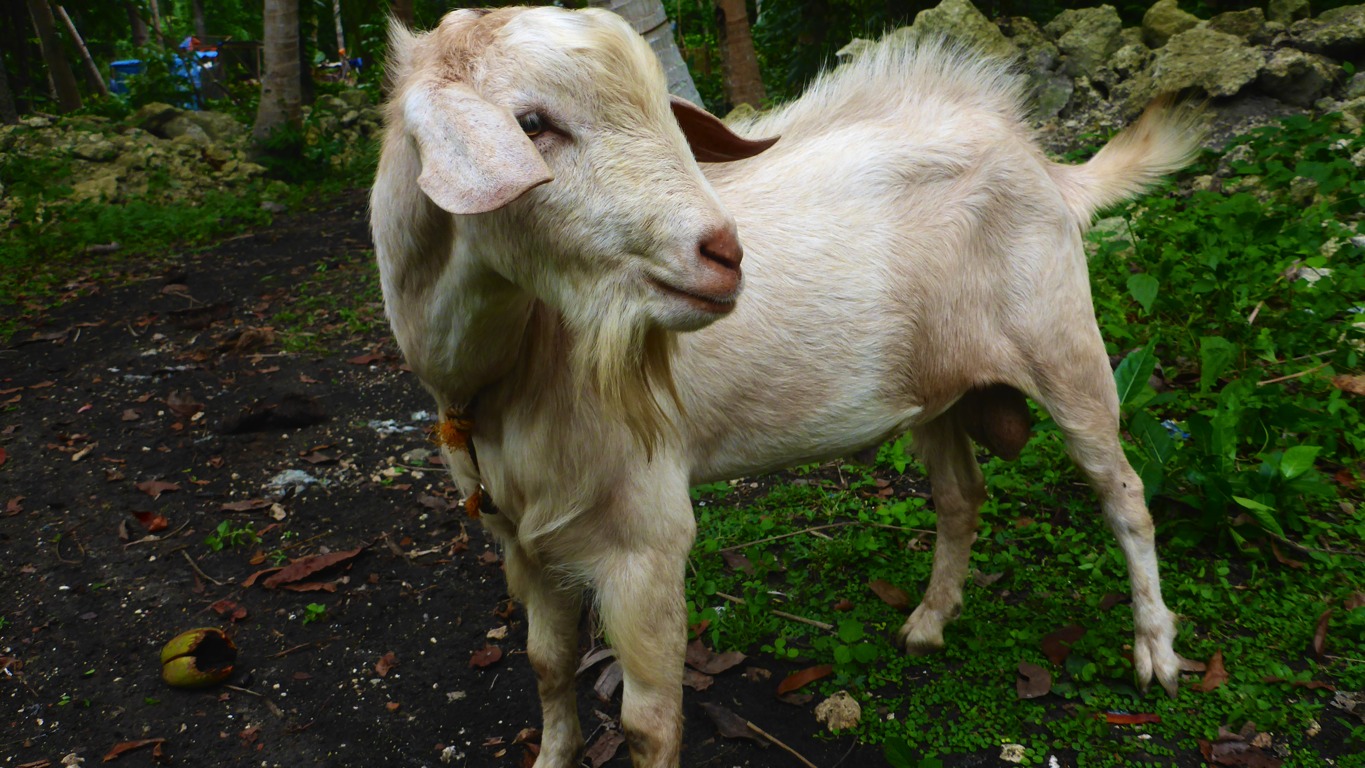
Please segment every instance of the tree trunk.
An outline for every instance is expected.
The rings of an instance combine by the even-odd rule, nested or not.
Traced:
[[[661,0],[589,0],[589,5],[613,11],[627,20],[650,44],[661,63],[668,79],[670,92],[697,104],[701,104],[701,98],[683,61]]]
[[[394,17],[400,21],[410,29],[414,26],[415,20],[413,4],[413,0],[394,0],[391,4],[391,11]]]
[[[72,39],[76,44],[82,60],[87,81],[91,88],[102,96],[107,98],[109,94],[108,88],[85,43],[64,7],[58,4],[55,8]]]
[[[162,28],[159,7],[159,0],[149,0],[149,6],[151,15],[152,27],[158,41],[164,45],[166,42]]]
[[[725,87],[727,98],[732,106],[743,104],[760,107],[765,94],[747,15],[745,0],[715,0],[719,44],[721,48]]]
[[[204,8],[202,0],[192,0],[191,6],[192,20],[194,35],[202,40],[207,37]]]
[[[15,103],[9,83],[8,75],[4,65],[4,58],[0,55],[0,123],[13,125],[19,122]]]
[[[339,59],[344,65],[346,61],[347,56],[340,0],[332,0],[332,4],[336,41]],[[345,68],[343,65],[343,72]]]
[[[299,17],[298,0],[265,0],[263,18],[265,71],[262,78],[262,92],[253,133],[256,142],[261,143],[275,131],[288,124],[297,125],[301,122],[301,104],[299,40]]]
[[[140,47],[145,46],[148,42],[148,28],[138,12],[133,0],[124,0],[124,6],[129,19],[132,37],[132,42],[135,47]]]
[[[42,53],[61,112],[69,112],[82,108],[82,101],[76,79],[63,54],[55,28],[55,19],[46,0],[26,0],[37,33]]]

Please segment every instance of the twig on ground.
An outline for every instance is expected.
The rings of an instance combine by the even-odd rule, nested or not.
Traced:
[[[141,544],[164,542],[169,540],[189,525],[188,520],[169,533],[162,535],[150,534],[140,539],[123,544],[124,549]],[[175,552],[180,550],[171,550]],[[184,549],[183,545],[180,549]]]
[[[218,586],[221,586],[225,583],[210,576],[202,570],[188,553],[182,550],[181,553],[182,555],[198,575],[208,581]]]
[[[772,614],[779,617],[816,627],[826,631],[834,631],[834,625],[800,616],[776,609],[769,609]],[[716,596],[739,605],[743,605],[747,602],[742,598],[717,591]]]
[[[261,693],[237,686],[226,684],[222,687],[235,691],[254,696],[261,699],[266,705],[273,715],[279,718],[284,718],[284,711],[268,697]]]
[[[338,640],[340,636],[334,636],[326,640],[311,642],[298,645],[285,649],[270,656],[271,659],[279,659],[297,652],[321,647],[328,643]]]
[[[719,553],[741,549],[761,544],[810,533],[814,533],[829,529],[851,526],[862,526],[924,534],[934,534],[935,532],[929,530],[862,521],[846,521],[817,526],[734,545],[716,550],[715,553]]]
[[[794,749],[750,721],[745,720],[748,728],[790,754],[803,764],[809,768],[817,768],[816,766]]]
[[[1316,366],[1296,373],[1257,382],[1257,386],[1263,386],[1271,384],[1278,383],[1302,377],[1311,374],[1328,366],[1329,362],[1324,362]]]

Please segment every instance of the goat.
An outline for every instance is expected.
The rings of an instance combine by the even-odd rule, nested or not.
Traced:
[[[942,647],[944,625],[958,614],[984,484],[969,435],[1007,455],[1027,438],[1023,394],[1047,408],[1094,489],[1129,561],[1136,632],[1133,654],[1137,681],[1176,690],[1175,619],[1161,599],[1153,532],[1141,485],[1119,445],[1117,395],[1090,299],[1082,234],[1096,210],[1127,198],[1188,161],[1199,134],[1188,112],[1157,105],[1082,166],[1046,160],[1023,122],[1021,87],[1007,67],[938,42],[888,42],[815,82],[801,99],[730,129],[695,106],[668,97],[662,70],[642,38],[609,12],[545,8],[452,11],[429,33],[392,32],[385,138],[372,196],[372,225],[388,317],[406,360],[439,405],[445,456],[457,483],[503,546],[509,591],[524,604],[544,721],[539,767],[569,766],[583,745],[574,696],[578,620],[589,589],[624,670],[622,721],[635,766],[678,765],[686,623],[683,572],[696,527],[687,489],[694,484],[845,456],[910,430],[930,477],[939,533],[927,593],[900,630],[900,643],[913,654]]]

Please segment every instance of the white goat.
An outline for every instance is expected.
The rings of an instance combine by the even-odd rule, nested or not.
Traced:
[[[1119,444],[1116,389],[1093,315],[1081,236],[1096,209],[1123,200],[1187,161],[1198,139],[1190,117],[1157,106],[1083,166],[1063,166],[1046,160],[1023,123],[1019,82],[1003,66],[932,43],[888,43],[816,82],[802,99],[740,127],[739,134],[783,137],[772,143],[742,139],[695,107],[669,100],[662,71],[644,41],[610,13],[547,8],[452,12],[429,34],[393,33],[386,137],[372,199],[372,222],[388,315],[405,357],[446,415],[447,459],[462,491],[478,499],[482,487],[501,511],[483,517],[504,545],[509,589],[525,605],[544,718],[540,767],[571,766],[583,743],[573,693],[582,594],[589,587],[624,670],[623,725],[636,766],[674,766],[679,759],[685,621],[684,570],[695,532],[688,486],[851,454],[911,429],[932,481],[939,533],[930,585],[900,634],[912,654],[941,648],[944,624],[957,615],[984,486],[969,436],[1004,454],[1016,452],[1026,437],[1021,391],[1048,409],[1096,492],[1129,561],[1136,631],[1133,653],[1138,681],[1177,686],[1174,617],[1161,600],[1151,522],[1140,485]]]

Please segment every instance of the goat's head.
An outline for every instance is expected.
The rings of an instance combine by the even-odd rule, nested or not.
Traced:
[[[765,150],[773,141],[750,141],[733,134],[711,115],[668,94],[662,69],[647,43],[620,18],[603,10],[571,11],[544,7],[484,11],[464,10],[448,14],[438,28],[420,37],[397,31],[392,44],[390,125],[401,125],[421,155],[420,188],[437,206],[459,216],[458,237],[488,266],[560,312],[574,337],[575,368],[609,394],[665,356],[668,332],[699,329],[731,312],[740,292],[742,251],[733,222],[695,162],[739,160]]]

